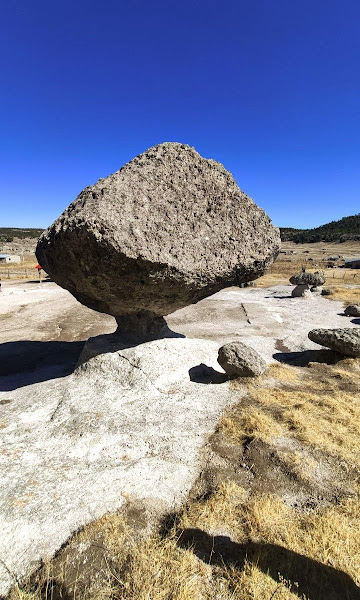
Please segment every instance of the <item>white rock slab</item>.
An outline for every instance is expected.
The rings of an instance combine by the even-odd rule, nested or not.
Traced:
[[[222,379],[221,369],[217,363],[217,342],[176,338],[149,342],[139,346],[96,356],[80,366],[71,376],[26,386],[1,395],[0,502],[1,535],[0,544],[0,594],[5,594],[14,582],[34,569],[42,557],[51,557],[76,529],[108,512],[120,508],[127,497],[155,500],[167,511],[183,501],[194,481],[199,469],[199,452],[208,434],[214,427],[225,406],[237,398],[231,396],[228,383],[210,384],[198,383],[199,374],[198,365],[216,379]]]

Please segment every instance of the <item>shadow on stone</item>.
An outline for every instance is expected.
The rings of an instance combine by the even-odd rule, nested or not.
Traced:
[[[211,367],[209,367],[203,363],[200,364],[189,369],[189,373],[190,381],[202,384],[220,384],[225,382],[229,379],[227,375],[223,373],[217,371]]]
[[[23,283],[28,284],[40,284],[52,283],[53,281],[54,280],[48,279],[41,279],[41,283],[38,278],[34,280],[28,280]]]
[[[310,363],[324,363],[330,365],[335,364],[344,358],[343,356],[331,350],[325,349],[318,350],[309,350],[297,352],[282,352],[273,354],[273,358],[279,362],[286,363],[295,366],[306,366]]]
[[[7,342],[0,345],[0,391],[11,391],[29,385],[52,379],[66,376],[73,371],[84,344],[84,342],[73,342],[51,341],[47,342],[37,341],[22,341]]]
[[[313,600],[360,600],[360,590],[348,574],[342,571],[326,565],[278,545],[257,543],[239,544],[232,541],[228,536],[211,536],[199,529],[185,529],[178,539],[178,545],[182,548],[192,550],[196,556],[206,563],[225,568],[232,566],[241,568],[246,560],[280,583],[284,580],[289,582],[292,592],[300,597],[309,597]]]
[[[353,318],[355,319],[351,319],[351,323],[358,325],[360,325],[360,318]]]

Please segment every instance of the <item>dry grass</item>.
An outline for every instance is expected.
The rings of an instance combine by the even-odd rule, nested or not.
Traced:
[[[334,366],[322,365],[322,372],[318,373],[314,367],[315,380],[311,375],[311,365],[306,374],[299,377],[299,368],[280,366],[273,366],[270,371],[272,378],[278,374],[283,381],[293,385],[283,387],[269,386],[266,376],[248,383],[249,393],[255,404],[251,407],[239,405],[225,415],[220,424],[225,434],[234,441],[238,441],[256,432],[256,436],[266,441],[279,435],[285,435],[331,454],[335,454],[360,469],[360,359],[346,359]]]
[[[343,268],[327,268],[327,256],[342,254],[347,257],[356,256],[360,256],[360,242],[354,242],[345,244],[302,244],[296,245],[289,243],[284,243],[282,246],[284,250],[296,252],[293,254],[280,254],[267,273],[256,281],[256,285],[260,287],[269,287],[277,285],[284,285],[289,284],[289,278],[294,274],[301,271],[304,268],[311,272],[318,270],[324,272],[326,279],[326,286],[332,289],[334,294],[327,298],[341,300],[346,303],[360,302],[360,288],[356,289],[349,288],[346,286],[360,285],[360,270],[347,269]]]
[[[328,297],[331,299],[342,300],[346,305],[360,303],[360,288],[351,288],[344,286],[339,286],[330,286],[333,292],[333,295]]]
[[[266,377],[270,376],[276,380],[283,382],[294,383],[298,381],[301,374],[301,370],[290,367],[284,364],[275,363],[270,365],[268,372]]]

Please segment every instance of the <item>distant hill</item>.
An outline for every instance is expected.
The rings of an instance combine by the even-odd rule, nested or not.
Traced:
[[[310,229],[280,228],[281,237],[282,241],[292,241],[296,243],[332,242],[343,242],[349,240],[360,240],[360,213],[356,215],[345,217],[338,221],[333,221],[316,228]]]
[[[0,228],[0,242],[12,242],[14,238],[38,238],[42,233],[45,229],[27,228],[29,229],[23,228]]]

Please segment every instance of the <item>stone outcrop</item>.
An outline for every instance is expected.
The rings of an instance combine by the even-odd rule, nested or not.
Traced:
[[[360,317],[360,305],[351,305],[345,308],[344,314],[347,316],[356,317]]]
[[[69,291],[83,304],[95,310],[113,315],[118,319],[120,331],[135,331],[139,323],[139,338],[149,339],[166,336],[166,323],[162,317],[212,294],[226,287],[254,280],[263,274],[280,251],[279,231],[271,223],[269,218],[238,186],[232,176],[220,163],[203,158],[191,147],[177,143],[165,143],[151,148],[128,163],[117,172],[85,189],[78,197],[39,239],[36,254],[41,265],[55,282]]]
[[[339,353],[347,356],[360,357],[360,329],[354,328],[339,328],[337,329],[313,329],[307,334],[310,340],[318,344],[331,349]]]
[[[254,350],[241,342],[231,342],[221,347],[218,352],[218,361],[220,365],[229,376],[230,377],[253,377],[258,376],[265,372],[267,368],[267,365],[263,358]]]

